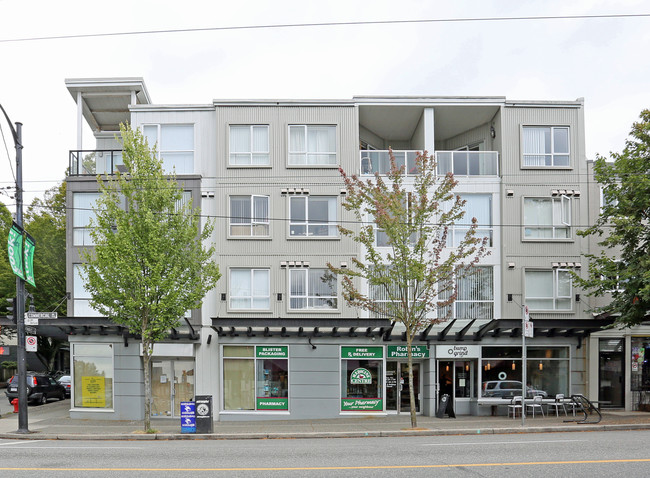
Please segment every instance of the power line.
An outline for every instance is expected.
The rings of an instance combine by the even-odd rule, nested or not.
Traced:
[[[126,36],[160,34],[209,32],[224,31],[251,30],[327,27],[352,26],[425,24],[440,23],[489,22],[522,21],[578,20],[641,18],[650,17],[650,13],[637,13],[633,14],[611,14],[589,15],[539,16],[495,17],[479,17],[457,18],[396,20],[357,21],[343,22],[299,23],[275,24],[247,25],[216,27],[190,28],[176,29],[146,30],[82,34],[59,35],[0,39],[0,43],[54,40]]]

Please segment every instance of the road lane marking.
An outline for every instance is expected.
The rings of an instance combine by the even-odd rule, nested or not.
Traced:
[[[334,466],[312,467],[258,467],[188,468],[129,468],[125,467],[95,468],[73,468],[37,467],[0,467],[0,471],[107,471],[150,471],[154,472],[167,471],[177,472],[224,471],[230,472],[237,471],[258,471],[262,472],[275,471],[311,471],[334,470],[367,470],[390,469],[431,469],[465,467],[490,467],[523,466],[558,465],[583,464],[613,464],[650,462],[650,458],[645,459],[623,459],[601,460],[578,460],[566,461],[532,462],[486,463],[464,463],[429,465],[387,465],[365,466]]]
[[[30,445],[33,443],[38,442],[42,442],[46,440],[30,440],[28,441],[20,441],[4,443],[0,443],[0,446],[14,445],[19,444],[25,444],[29,443]]]
[[[479,445],[491,445],[514,444],[528,444],[551,443],[565,443],[582,442],[586,442],[589,440],[532,440],[530,441],[502,441],[494,442],[496,441],[484,442],[464,442],[442,443],[432,443],[422,444],[419,446],[448,446],[467,445],[471,445],[475,446]]]

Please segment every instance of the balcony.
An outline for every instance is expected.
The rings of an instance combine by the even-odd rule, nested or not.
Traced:
[[[121,150],[71,150],[69,158],[70,171],[69,176],[109,174],[114,174],[123,163]]]
[[[439,175],[445,175],[450,172],[459,177],[489,176],[498,177],[498,152],[494,151],[435,151],[438,164],[437,170]],[[389,150],[362,150],[360,154],[361,162],[361,175],[387,174],[390,169]],[[397,167],[405,167],[405,176],[413,176],[418,174],[416,166],[416,159],[418,151],[404,150],[393,150]]]
[[[438,175],[445,175],[450,172],[457,177],[461,177],[490,176],[494,177],[498,176],[498,152],[494,151],[436,151],[436,155],[438,166]]]

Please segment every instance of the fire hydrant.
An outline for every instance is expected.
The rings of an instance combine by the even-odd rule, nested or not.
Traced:
[[[14,407],[13,413],[19,413],[19,407],[18,402],[19,402],[18,398],[16,398],[12,400],[11,403]]]

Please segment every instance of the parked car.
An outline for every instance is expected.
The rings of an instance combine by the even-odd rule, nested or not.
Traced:
[[[65,389],[65,394],[67,398],[70,398],[71,394],[71,376],[69,375],[63,375],[57,379],[57,382],[62,385]]]
[[[28,402],[44,404],[51,398],[57,398],[63,401],[66,397],[65,387],[49,376],[41,373],[27,372],[26,376],[27,386],[27,394]],[[18,376],[14,374],[8,382],[7,389],[5,393],[10,404],[14,398],[18,398]]]
[[[504,380],[499,381],[489,381],[483,382],[483,391],[482,396],[485,397],[510,398],[522,395],[522,381]],[[540,395],[545,398],[547,397],[547,392],[535,389],[531,387],[527,387],[527,399],[538,395]]]

